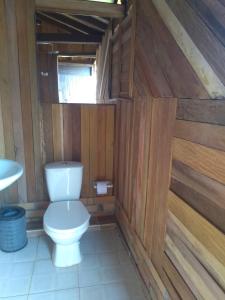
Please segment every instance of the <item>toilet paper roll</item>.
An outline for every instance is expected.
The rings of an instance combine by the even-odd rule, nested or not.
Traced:
[[[100,182],[96,182],[96,187],[97,195],[103,195],[107,194],[107,189],[108,181],[98,181]]]

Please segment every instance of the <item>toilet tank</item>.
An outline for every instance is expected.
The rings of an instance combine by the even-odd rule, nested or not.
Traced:
[[[82,181],[83,169],[83,165],[79,162],[64,161],[60,162],[56,162],[50,163],[45,165],[45,173],[48,192],[51,202],[57,201],[70,200],[78,200],[80,197]]]

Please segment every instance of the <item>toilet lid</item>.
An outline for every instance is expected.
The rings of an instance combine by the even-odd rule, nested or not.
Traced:
[[[53,229],[58,230],[65,230],[74,229],[81,226],[90,220],[90,215],[85,207],[82,202],[75,200],[77,201],[62,201],[51,203],[47,209],[47,210],[44,216],[44,221],[47,226]]]

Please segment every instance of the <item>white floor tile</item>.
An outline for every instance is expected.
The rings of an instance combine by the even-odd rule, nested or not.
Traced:
[[[34,261],[36,258],[37,253],[38,237],[33,237],[35,238],[30,238],[28,239],[28,243],[26,246],[26,247],[19,251],[14,253],[14,259],[13,257],[14,262],[21,262]]]
[[[12,262],[14,257],[14,253],[7,253],[0,250],[0,263],[8,263]]]
[[[0,263],[0,279],[5,279],[23,277],[31,277],[33,269],[33,262],[15,263],[11,262],[13,263]]]
[[[46,235],[41,235],[39,239],[37,251],[37,259],[50,259],[51,257],[52,250],[53,246],[53,243],[50,238]]]
[[[112,283],[114,284],[105,285],[104,288],[104,295],[105,299],[110,300],[130,300],[130,293],[128,287],[125,283]]]
[[[115,253],[103,253],[99,255],[101,266],[101,267],[105,268],[106,267],[118,266],[120,262],[119,260],[119,256],[118,256],[117,252],[113,252]]]
[[[77,266],[66,268],[56,268],[53,264],[51,258],[51,249],[52,243],[48,236],[43,236],[35,238],[30,238],[27,247],[15,253],[5,253],[0,251],[0,298],[7,300],[46,300],[87,300],[111,300],[144,300],[143,283],[138,273],[132,258],[128,254],[125,244],[122,241],[118,230],[97,230],[87,232],[81,240],[81,250],[83,257],[82,263]]]
[[[3,297],[7,297],[24,295],[28,294],[31,278],[29,277],[20,277],[18,278],[4,279],[0,281],[0,286],[1,296]]]
[[[35,294],[29,295],[28,300],[79,300],[79,290],[77,287],[76,289],[72,289],[56,291],[45,293]]]
[[[100,258],[99,255],[95,254],[86,254],[82,256],[82,261],[78,266],[79,269],[84,269],[97,268],[101,266]]]
[[[81,251],[82,255],[89,254],[95,254],[96,252],[96,246],[97,242],[95,240],[91,239],[85,239],[81,241],[80,246]]]
[[[50,273],[46,275],[36,275],[32,277],[31,287],[30,289],[30,293],[38,293],[57,290],[65,289],[69,289],[73,288],[78,287],[78,277],[77,272],[73,271],[74,272],[61,272],[56,274],[52,274]]]
[[[120,266],[116,266],[118,267],[110,267],[101,269],[101,276],[103,279],[102,283],[106,284],[116,282],[120,282],[124,280],[125,280],[124,273],[122,271]]]
[[[80,300],[107,300],[104,296],[104,286],[93,286],[95,287],[90,287],[80,288]],[[118,299],[113,299],[116,300]]]
[[[59,273],[70,272],[74,272],[76,275],[77,273],[78,266],[77,265],[70,267],[60,268],[55,267],[52,261],[53,260],[47,259],[49,260],[40,260],[35,262],[34,266],[34,270],[33,274],[34,276],[38,275],[42,275],[51,274],[51,275]]]
[[[90,269],[83,269],[79,270],[78,275],[79,273],[79,286],[81,287],[85,287],[89,286],[98,285],[102,283],[101,270],[100,268],[92,268]]]

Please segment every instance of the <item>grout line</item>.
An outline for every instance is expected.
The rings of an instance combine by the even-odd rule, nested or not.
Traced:
[[[40,237],[38,237],[38,241],[36,247],[35,259],[34,259],[33,263],[33,267],[31,276],[30,283],[28,291],[27,300],[30,294],[31,286],[34,273],[35,266],[36,260],[37,262],[37,257],[40,240]]]

